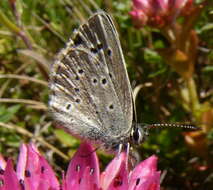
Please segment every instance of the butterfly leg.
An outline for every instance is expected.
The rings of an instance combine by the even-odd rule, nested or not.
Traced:
[[[118,154],[120,154],[121,153],[123,148],[123,144],[119,144],[118,150]]]

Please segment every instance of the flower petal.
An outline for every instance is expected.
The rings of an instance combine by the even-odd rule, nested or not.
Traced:
[[[160,190],[160,172],[156,172],[156,173],[149,177],[145,182],[140,184],[140,185],[137,186],[139,187],[134,189],[136,190]]]
[[[27,160],[27,146],[24,144],[22,144],[20,148],[20,151],[17,165],[16,170],[17,176],[19,180],[24,180],[25,176],[25,172]]]
[[[135,26],[137,27],[141,27],[141,26],[145,25],[148,19],[147,15],[143,13],[145,12],[138,10],[134,10],[128,13],[131,15],[131,16]]]
[[[150,4],[149,0],[133,0],[133,5],[135,9],[141,10],[145,12],[149,10],[151,5]]]
[[[155,190],[156,190],[160,188],[160,172],[157,172],[157,158],[156,156],[152,156],[150,157],[139,164],[136,167],[132,172],[130,176],[130,190],[143,189],[150,187],[154,188],[152,189]]]
[[[101,188],[104,190],[112,190],[117,189],[124,190],[128,189],[128,175],[127,164],[128,158],[126,153],[122,152],[113,159],[107,167],[105,171],[101,174]]]
[[[146,24],[156,27],[164,27],[165,25],[169,25],[174,23],[178,17],[182,14],[183,15],[187,13],[192,9],[194,0],[132,0],[133,4],[133,9],[130,13],[136,27],[141,27]]]
[[[82,179],[85,183],[85,180],[89,178],[90,180],[90,187],[87,187],[87,189],[91,189],[91,186],[94,187],[99,187],[99,180],[100,174],[98,160],[97,156],[93,149],[91,145],[87,143],[83,143],[75,154],[70,163],[68,169],[65,180],[65,184],[62,186],[67,187],[67,189],[78,189],[81,185]],[[86,179],[82,178],[86,177]],[[90,175],[89,177],[87,176]]]
[[[0,155],[0,170],[5,170],[6,166],[6,162],[3,157],[4,156]]]
[[[40,180],[40,184],[39,186],[43,185],[45,188],[46,189],[56,190],[59,189],[60,186],[58,181],[56,177],[54,172],[46,160],[41,155],[39,156],[40,158],[40,163],[41,171]],[[41,188],[38,189],[42,190]]]
[[[97,190],[99,189],[97,184],[93,183],[93,175],[91,175],[91,171],[90,167],[86,167],[83,175],[82,180],[81,180],[79,189],[86,190]]]
[[[21,187],[19,181],[15,172],[13,168],[13,165],[11,160],[8,160],[7,163],[4,173],[4,178],[2,182],[0,182],[4,184],[2,185],[1,185],[0,189],[3,190],[21,190]]]
[[[24,179],[26,189],[29,188],[30,190],[34,190],[41,189],[41,190],[45,188],[46,189],[58,190],[59,188],[59,183],[52,169],[44,158],[38,152],[34,145],[33,146],[32,144],[27,146],[28,153],[27,154],[27,161],[25,173],[25,181]]]

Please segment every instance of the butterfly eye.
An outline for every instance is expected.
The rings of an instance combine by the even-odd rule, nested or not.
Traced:
[[[142,142],[143,138],[141,132],[138,127],[134,127],[136,128],[133,128],[133,130],[131,134],[131,138],[134,144],[140,144]]]

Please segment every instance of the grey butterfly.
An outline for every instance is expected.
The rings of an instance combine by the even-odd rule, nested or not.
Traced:
[[[121,149],[122,147],[126,147],[130,144],[139,144],[143,141],[147,134],[146,127],[141,127],[135,123],[135,117],[134,106],[131,88],[120,43],[117,31],[110,16],[104,12],[99,12],[94,15],[74,33],[74,37],[67,43],[67,47],[60,52],[57,59],[52,66],[50,77],[50,85],[51,92],[49,104],[53,116],[59,125],[73,135],[96,144],[100,144],[106,149],[114,152]]]
[[[132,127],[133,117],[133,105],[131,88],[125,65],[125,63],[120,44],[117,32],[110,16],[104,12],[100,12],[95,14],[75,32],[73,39],[69,41],[66,48],[61,51],[51,70],[50,81],[50,88],[52,93],[50,96],[50,109],[59,125],[63,126],[67,131],[73,135],[92,142],[103,145],[105,149],[114,150],[118,149],[120,144],[125,145],[130,142],[135,132],[136,128]],[[140,141],[139,134],[135,140]]]

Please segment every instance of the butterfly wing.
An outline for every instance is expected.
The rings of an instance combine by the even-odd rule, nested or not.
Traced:
[[[100,62],[108,68],[110,77],[112,78],[112,82],[120,103],[123,112],[127,121],[129,127],[131,127],[133,118],[132,92],[127,72],[118,34],[112,20],[110,16],[104,12],[99,12],[89,19],[88,23],[85,24],[80,27],[79,32],[76,32],[72,45],[74,47],[82,47],[86,49],[91,52],[93,52]]]
[[[132,103],[131,90],[127,73],[117,33],[109,16],[104,13],[98,13],[89,19],[88,23],[81,26],[74,36],[74,40],[69,42],[64,50],[62,50],[52,67],[50,78],[50,88],[52,93],[50,96],[50,108],[57,121],[71,133],[82,138],[101,142],[103,143],[111,138],[115,138],[121,136],[131,129],[132,115]]]

